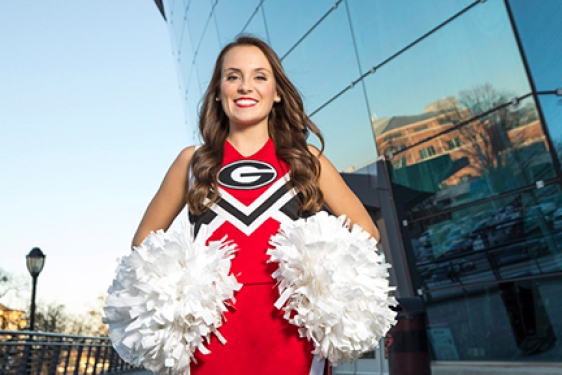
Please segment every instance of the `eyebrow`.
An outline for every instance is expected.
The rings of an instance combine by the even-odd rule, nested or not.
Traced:
[[[224,69],[224,72],[231,71],[239,72],[240,73],[242,72],[241,69],[234,67],[229,67]],[[264,71],[270,73],[270,74],[272,73],[269,69],[261,67],[259,68],[254,69],[254,72],[260,71]]]

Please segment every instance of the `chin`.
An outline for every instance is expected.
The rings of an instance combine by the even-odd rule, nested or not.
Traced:
[[[268,116],[265,117],[261,118],[254,118],[256,117],[251,118],[237,117],[230,118],[230,121],[232,125],[240,127],[247,127],[257,125],[265,121],[266,125]]]

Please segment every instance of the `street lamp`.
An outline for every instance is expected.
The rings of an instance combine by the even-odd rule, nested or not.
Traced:
[[[29,253],[26,257],[27,268],[33,280],[32,294],[31,309],[31,315],[30,330],[34,332],[35,314],[35,304],[36,290],[37,278],[42,270],[44,266],[45,259],[45,255],[39,247],[34,247]]]

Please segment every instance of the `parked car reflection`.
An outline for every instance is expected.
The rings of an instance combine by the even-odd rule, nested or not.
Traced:
[[[559,208],[553,213],[552,218],[552,226],[555,231],[561,231],[562,229],[562,208]]]

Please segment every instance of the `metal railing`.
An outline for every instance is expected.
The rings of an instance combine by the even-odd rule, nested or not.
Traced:
[[[119,372],[136,369],[135,367],[124,362],[118,355],[112,346],[108,337],[94,337],[25,331],[12,331],[0,330],[0,375],[92,375]]]

